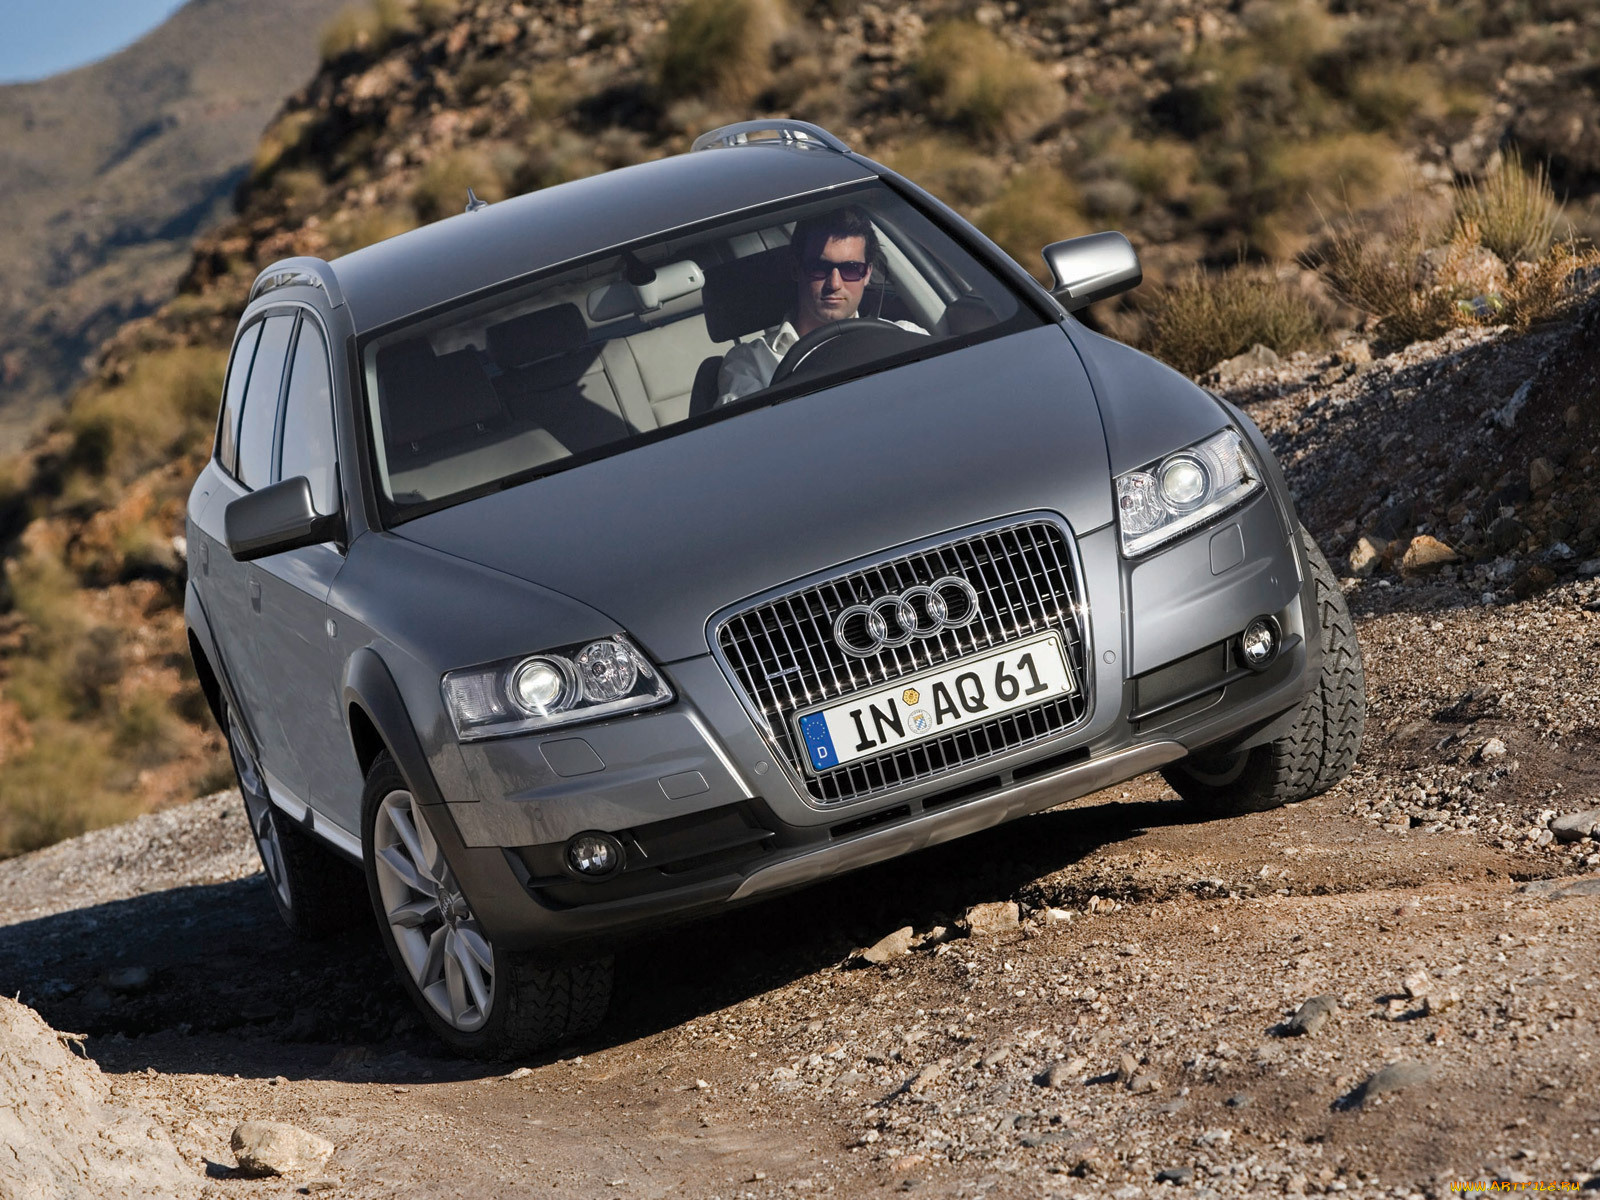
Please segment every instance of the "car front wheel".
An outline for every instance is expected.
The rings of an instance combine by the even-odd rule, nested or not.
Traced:
[[[1229,754],[1196,754],[1163,770],[1166,780],[1181,797],[1200,810],[1217,815],[1262,811],[1308,798],[1328,790],[1350,773],[1363,739],[1366,699],[1361,653],[1348,607],[1336,576],[1309,533],[1302,527],[1298,533],[1311,569],[1321,641],[1322,667],[1289,732],[1272,742]]]
[[[392,758],[382,753],[369,771],[364,802],[368,889],[385,945],[404,987],[435,1032],[456,1051],[475,1058],[496,1059],[521,1056],[587,1032],[602,1021],[610,998],[613,968],[610,957],[586,961],[559,960],[533,952],[514,952],[495,945],[483,930],[444,857],[429,821],[439,819],[418,803]]]

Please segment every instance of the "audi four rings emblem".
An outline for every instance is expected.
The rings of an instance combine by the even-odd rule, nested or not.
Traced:
[[[852,605],[841,612],[834,622],[833,631],[836,643],[847,653],[857,657],[865,657],[909,644],[913,640],[971,624],[978,616],[979,598],[975,588],[966,580],[955,576],[944,576],[927,585],[917,585],[897,595],[883,595],[869,602]]]

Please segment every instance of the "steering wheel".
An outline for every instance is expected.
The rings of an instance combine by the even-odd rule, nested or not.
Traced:
[[[776,386],[793,377],[822,373],[831,367],[848,366],[908,348],[912,341],[923,337],[889,321],[876,318],[848,318],[823,325],[800,337],[789,349],[775,370],[769,386]]]

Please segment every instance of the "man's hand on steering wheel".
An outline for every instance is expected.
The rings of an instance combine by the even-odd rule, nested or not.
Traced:
[[[877,318],[848,318],[822,325],[801,336],[788,350],[774,372],[769,386],[777,386],[798,373],[817,373],[826,369],[826,364],[852,351],[858,353],[860,362],[890,354],[908,347],[910,339],[926,336],[910,332],[893,322]]]

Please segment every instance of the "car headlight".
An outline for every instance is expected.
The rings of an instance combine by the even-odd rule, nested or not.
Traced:
[[[1117,514],[1123,554],[1132,558],[1182,534],[1241,502],[1261,487],[1261,472],[1241,435],[1235,429],[1227,429],[1202,441],[1116,478]]]
[[[448,672],[442,679],[443,696],[460,741],[534,731],[659,705],[674,699],[671,689],[650,662],[625,636],[619,634],[516,658]]]

